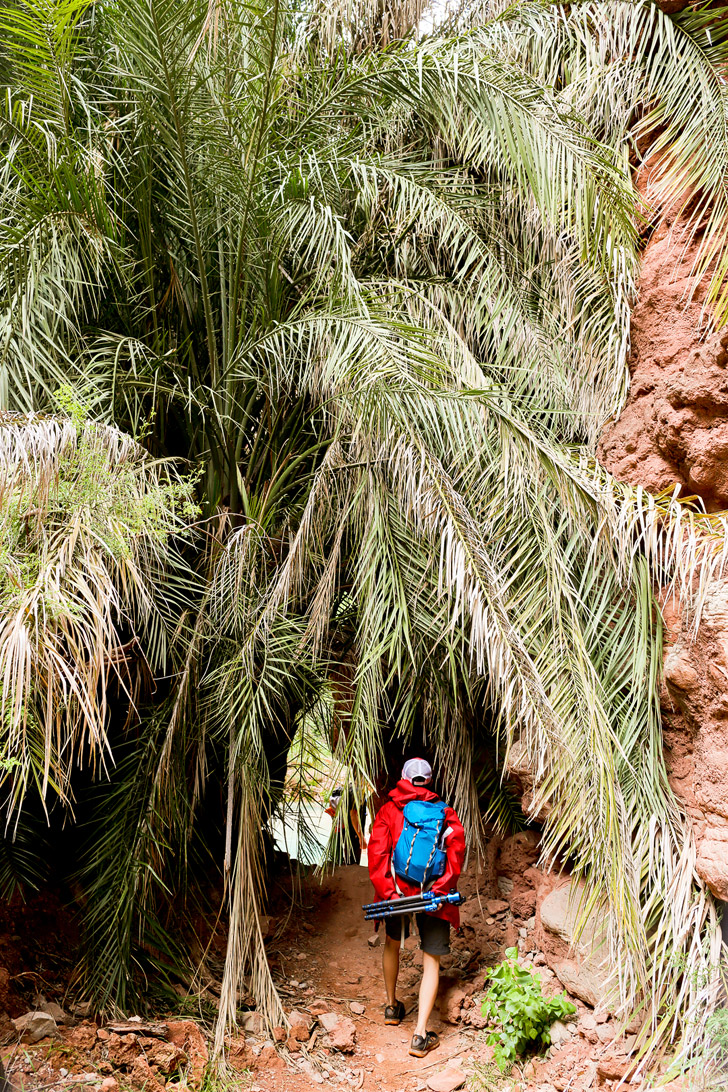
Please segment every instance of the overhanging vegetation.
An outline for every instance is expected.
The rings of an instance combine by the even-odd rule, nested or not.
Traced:
[[[166,949],[152,908],[195,884],[186,849],[217,852],[226,882],[230,930],[217,1045],[234,1016],[242,976],[271,1017],[279,1011],[258,927],[264,863],[260,833],[283,781],[287,748],[306,714],[326,721],[338,754],[365,779],[375,777],[387,739],[417,731],[428,737],[476,849],[483,838],[473,757],[485,735],[526,746],[542,803],[551,805],[542,845],[586,880],[590,906],[606,898],[622,1010],[647,1004],[658,1034],[698,1036],[709,1007],[719,940],[711,898],[693,879],[690,830],[666,783],[657,696],[662,641],[655,589],[671,583],[690,595],[695,564],[706,577],[723,563],[723,523],[618,486],[593,461],[597,434],[623,400],[640,227],[660,210],[638,210],[632,170],[649,161],[665,206],[683,202],[702,231],[696,271],[709,270],[718,317],[724,313],[726,245],[725,26],[714,12],[667,18],[649,1],[516,4],[486,22],[472,9],[418,42],[419,7],[361,10],[355,32],[337,8],[157,0],[34,0],[2,11],[8,83],[0,119],[0,344],[3,404],[21,413],[54,410],[58,419],[5,422],[3,588],[21,571],[20,594],[42,599],[52,569],[58,613],[33,615],[6,589],[0,655],[8,816],[22,825],[22,786],[70,804],[75,761],[99,756],[94,848],[84,859],[90,965],[103,1004],[126,1004],[137,948]],[[126,715],[114,724],[103,705],[108,675],[131,641],[140,651],[124,670],[157,674],[157,692],[145,696],[130,678],[120,689]],[[190,490],[141,450],[194,465],[202,514],[194,537],[178,538]],[[20,646],[45,666],[29,683]],[[22,756],[15,746],[32,725],[38,742]],[[183,601],[170,594],[170,565],[184,586]]]

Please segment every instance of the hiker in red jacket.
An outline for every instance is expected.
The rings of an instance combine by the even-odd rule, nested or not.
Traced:
[[[404,825],[403,807],[412,800],[438,802],[438,795],[427,788],[432,778],[431,766],[424,759],[414,758],[404,763],[402,778],[389,794],[389,800],[377,813],[370,835],[368,850],[368,867],[378,901],[420,894],[420,887],[393,873],[392,862],[393,852]],[[423,955],[423,971],[419,994],[418,1020],[409,1051],[412,1056],[422,1057],[440,1044],[436,1032],[427,1031],[427,1023],[437,997],[441,956],[450,952],[450,926],[459,927],[459,910],[457,906],[444,905],[437,911],[415,914]],[[409,917],[385,918],[386,935],[382,964],[387,1000],[385,1024],[399,1024],[405,1015],[404,1004],[396,998],[401,940],[409,934]],[[456,888],[465,855],[465,843],[463,827],[453,809],[446,807],[442,847],[446,854],[445,872],[425,887],[437,893],[447,893]]]

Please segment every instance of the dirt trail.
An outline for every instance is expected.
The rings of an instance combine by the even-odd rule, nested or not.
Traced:
[[[468,900],[463,907],[461,933],[452,937],[452,955],[443,958],[440,995],[429,1026],[441,1036],[441,1047],[420,1061],[407,1053],[414,1027],[422,957],[416,936],[408,938],[402,955],[398,993],[409,1013],[399,1028],[383,1025],[384,994],[381,970],[381,943],[371,947],[372,924],[364,920],[360,907],[373,896],[365,868],[339,868],[318,891],[310,886],[305,894],[313,909],[292,919],[285,933],[269,945],[274,973],[288,1011],[317,1014],[327,1010],[353,1022],[357,1032],[353,1052],[328,1051],[319,1035],[302,1054],[297,1043],[288,1041],[294,1052],[273,1059],[271,1050],[263,1046],[254,1061],[249,1084],[241,1086],[262,1092],[302,1092],[323,1079],[323,1084],[389,1092],[421,1092],[443,1071],[460,1070],[471,1092],[514,1085],[543,1092],[579,1092],[591,1088],[609,1088],[630,1068],[625,1057],[610,1066],[616,1028],[604,1012],[595,1019],[588,1006],[577,1000],[577,1012],[563,1042],[546,1057],[528,1060],[510,1077],[501,1077],[492,1061],[492,1049],[486,1045],[480,1008],[486,967],[502,958],[506,946],[518,945],[525,959],[542,978],[546,996],[561,992],[562,987],[535,948],[536,917],[518,918],[491,875],[466,873],[460,885]],[[524,886],[515,884],[510,893],[529,913],[533,902],[524,898]]]
[[[365,921],[360,907],[373,897],[366,869],[354,867],[338,869],[331,883],[325,887],[316,912],[300,927],[294,926],[271,951],[277,972],[276,977],[287,1002],[298,1011],[310,1006],[310,998],[326,1001],[328,1009],[352,1019],[357,1028],[355,1052],[340,1057],[348,1068],[359,1071],[363,1089],[411,1089],[423,1087],[420,1074],[430,1074],[447,1057],[459,1055],[464,1041],[474,1039],[474,1031],[462,1035],[452,1024],[444,1023],[437,1008],[429,1025],[441,1035],[442,1047],[423,1061],[410,1057],[406,1051],[414,1028],[417,997],[422,960],[416,937],[409,937],[402,952],[398,994],[408,1010],[404,1023],[398,1027],[383,1025],[384,994],[381,969],[383,928],[377,936],[377,946],[371,947],[368,940],[375,935],[372,923]],[[473,955],[465,945],[465,938],[455,938],[452,955],[443,962],[442,1007],[461,984],[469,985],[463,972]],[[296,1090],[310,1086],[288,1070],[279,1070],[273,1079],[256,1072],[255,1084],[262,1089]],[[291,985],[291,979],[307,983],[303,990]],[[325,1060],[314,1053],[315,1064],[326,1068]],[[364,1006],[365,1012],[352,1011],[351,1005]]]
[[[547,997],[564,989],[548,964],[558,954],[541,925],[539,897],[565,880],[544,874],[533,865],[538,852],[535,840],[520,834],[500,846],[494,844],[482,873],[465,872],[460,886],[467,899],[461,911],[462,927],[452,938],[452,953],[443,959],[440,996],[429,1026],[441,1036],[441,1047],[423,1060],[409,1057],[408,1045],[413,1032],[422,959],[417,937],[410,937],[402,953],[399,992],[408,1012],[399,1028],[383,1025],[384,994],[381,971],[382,940],[373,941],[374,927],[364,920],[361,906],[373,896],[366,869],[355,866],[338,868],[321,883],[315,876],[303,881],[299,903],[285,919],[271,919],[267,944],[271,966],[291,1027],[274,1029],[273,1040],[255,1012],[245,1016],[246,1027],[231,1041],[227,1060],[232,1068],[227,1085],[214,1084],[215,1092],[307,1092],[314,1087],[409,1092],[462,1087],[468,1092],[608,1092],[632,1073],[633,1066],[613,1019],[575,999],[577,1011],[547,1055],[526,1060],[505,1077],[494,1066],[480,1011],[486,968],[502,959],[506,947],[518,946],[521,963],[540,976]],[[0,1051],[0,1058],[10,1062],[12,1089],[32,1092],[87,1092],[167,1092],[198,1089],[208,1052],[203,1032],[192,1020],[169,1013],[161,1032],[112,1028],[84,1018],[59,1028],[57,1036],[32,1046],[15,1042]]]

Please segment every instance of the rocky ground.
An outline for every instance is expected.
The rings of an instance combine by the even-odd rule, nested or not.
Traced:
[[[463,1088],[478,1092],[506,1089],[540,1092],[581,1092],[641,1085],[634,1073],[634,1035],[617,1024],[603,1001],[604,970],[590,946],[598,937],[598,922],[592,922],[577,947],[571,945],[574,920],[567,878],[545,874],[534,865],[538,854],[536,835],[526,831],[501,844],[493,843],[483,871],[466,873],[462,887],[468,898],[462,910],[462,928],[444,962],[439,1003],[431,1025],[441,1036],[441,1048],[422,1061],[408,1056],[407,1046],[413,1031],[421,958],[415,937],[408,940],[402,955],[400,993],[409,1013],[401,1027],[384,1026],[380,937],[363,918],[360,905],[372,896],[365,868],[340,868],[322,883],[309,879],[303,892],[304,910],[292,914],[286,923],[270,921],[269,956],[290,1025],[267,1032],[257,1012],[246,1013],[240,1035],[229,1042],[227,1079],[207,1084],[218,1092],[226,1087],[254,1092],[303,1092],[314,1086],[409,1092]],[[0,978],[0,1006],[5,1004],[3,1058],[13,1090],[68,1092],[72,1089],[161,1092],[201,1086],[209,1052],[208,1026],[175,1013],[114,1023],[93,1019],[85,1006],[53,993],[46,979],[29,969]],[[568,988],[578,1010],[568,1024],[554,1027],[554,1043],[547,1055],[527,1060],[505,1076],[494,1065],[480,1010],[487,967],[500,960],[506,947],[518,946],[521,962],[540,976],[547,997]],[[41,982],[28,1007],[30,986]]]

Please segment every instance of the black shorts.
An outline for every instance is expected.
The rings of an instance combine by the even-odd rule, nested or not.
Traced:
[[[416,922],[420,937],[420,946],[423,952],[436,956],[448,955],[450,951],[450,924],[447,920],[434,916],[430,913],[423,912],[415,914]],[[400,940],[403,920],[405,929],[404,936],[409,937],[411,915],[385,918],[386,936],[396,940]]]

